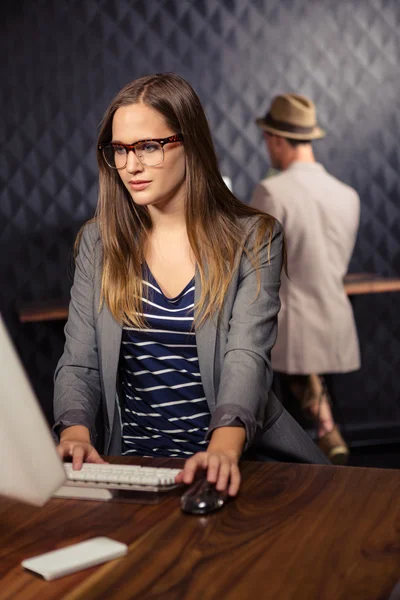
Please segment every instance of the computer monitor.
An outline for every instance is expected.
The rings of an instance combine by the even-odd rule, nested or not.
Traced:
[[[55,449],[55,444],[43,414],[1,317],[0,314],[0,495],[19,500],[37,506],[42,506],[63,483],[66,478],[62,462]]]

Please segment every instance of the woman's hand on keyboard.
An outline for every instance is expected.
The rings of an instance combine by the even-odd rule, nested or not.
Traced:
[[[57,447],[57,451],[61,458],[72,457],[73,470],[80,470],[82,466],[83,462],[94,463],[105,463],[91,443],[89,433],[86,427],[78,426],[73,426],[66,429],[61,433],[61,437],[59,445]]]

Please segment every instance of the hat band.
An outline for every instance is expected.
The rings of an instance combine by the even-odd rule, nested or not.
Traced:
[[[315,126],[311,126],[305,127],[301,126],[293,125],[289,123],[274,119],[268,112],[264,119],[264,123],[272,128],[280,130],[288,133],[305,134],[310,134],[314,132]]]

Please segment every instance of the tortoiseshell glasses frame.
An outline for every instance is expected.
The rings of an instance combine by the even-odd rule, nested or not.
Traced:
[[[140,140],[132,144],[125,144],[117,141],[99,145],[98,148],[102,153],[105,161],[110,168],[117,169],[123,169],[127,166],[128,155],[130,151],[134,152],[136,156],[143,165],[148,166],[157,166],[163,162],[164,158],[164,145],[183,141],[183,134],[179,133],[165,138],[156,138]]]

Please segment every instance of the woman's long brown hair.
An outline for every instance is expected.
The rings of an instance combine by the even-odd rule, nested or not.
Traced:
[[[208,123],[200,101],[193,89],[185,80],[172,72],[142,77],[128,84],[117,94],[104,115],[98,139],[98,145],[110,142],[112,138],[112,123],[114,114],[119,107],[141,102],[159,112],[173,132],[183,134],[186,162],[186,195],[185,212],[188,237],[201,279],[201,296],[195,308],[196,322],[197,327],[207,318],[220,314],[226,293],[234,271],[239,250],[249,253],[245,246],[246,234],[238,219],[259,215],[255,244],[249,257],[257,266],[257,253],[267,237],[271,243],[275,220],[268,215],[262,214],[239,201],[229,190],[222,179]],[[108,167],[99,148],[97,154],[99,170],[99,199],[95,219],[98,223],[103,251],[103,267],[101,296],[118,322],[130,322],[133,326],[145,327],[142,312],[144,249],[152,224],[147,208],[135,204],[121,181],[117,171]]]

